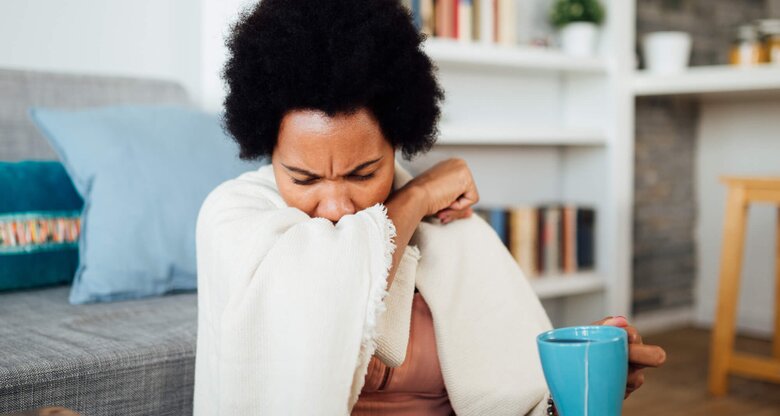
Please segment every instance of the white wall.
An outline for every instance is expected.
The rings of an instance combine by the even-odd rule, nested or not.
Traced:
[[[246,0],[0,0],[0,68],[30,69],[34,70],[157,78],[177,81],[185,86],[195,101],[205,108],[216,110],[221,102],[223,91],[219,73],[225,57],[223,34]]]
[[[740,101],[735,100],[702,102],[699,131],[696,173],[697,195],[699,210],[697,237],[699,246],[698,259],[698,278],[696,292],[696,318],[699,324],[710,325],[713,320],[717,296],[725,205],[726,189],[719,181],[719,177],[725,175],[765,175],[780,176],[780,98],[764,100]],[[760,333],[772,333],[775,285],[775,240],[777,208],[766,204],[761,204],[750,207],[739,306],[738,328]]]
[[[227,50],[224,44],[225,36],[237,18],[240,11],[257,2],[256,0],[199,0],[202,4],[200,41],[201,51],[200,59],[201,79],[200,103],[204,108],[214,111],[219,111],[225,94],[224,87],[220,74],[227,55]]]

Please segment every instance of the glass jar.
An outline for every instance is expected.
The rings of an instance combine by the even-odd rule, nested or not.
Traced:
[[[757,21],[757,26],[761,36],[762,40],[765,58],[765,62],[769,62],[776,65],[780,65],[780,19],[767,19]]]
[[[731,65],[747,66],[757,64],[765,61],[765,50],[759,38],[759,33],[755,26],[751,25],[742,25],[737,28],[734,40],[730,48],[729,61]]]

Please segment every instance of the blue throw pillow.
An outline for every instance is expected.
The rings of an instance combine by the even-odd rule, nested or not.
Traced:
[[[31,288],[68,283],[72,280],[78,263],[79,218],[83,202],[75,190],[67,173],[61,163],[56,161],[25,161],[21,162],[0,162],[0,291]]]
[[[261,164],[238,160],[238,147],[223,131],[217,116],[186,108],[170,106],[117,106],[74,111],[33,108],[31,117],[59,154],[78,192],[84,198],[78,267],[70,295],[70,303],[84,303],[137,298],[196,288],[195,228],[198,211],[207,194],[219,184],[246,171],[257,169]]]

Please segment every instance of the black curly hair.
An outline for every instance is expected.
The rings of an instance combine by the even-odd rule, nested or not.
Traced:
[[[438,133],[436,125],[440,115],[440,103],[445,97],[435,77],[435,66],[419,46],[426,36],[417,32],[407,9],[398,0],[263,0],[255,6],[244,11],[232,27],[226,43],[230,55],[222,72],[228,91],[224,104],[223,125],[240,147],[240,159],[249,160],[270,156],[275,147],[281,120],[288,111],[299,109],[319,110],[332,117],[366,108],[376,119],[386,139],[408,159],[431,148]]]

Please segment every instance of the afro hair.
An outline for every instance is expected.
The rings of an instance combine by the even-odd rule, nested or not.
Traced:
[[[224,104],[224,126],[240,147],[240,158],[246,161],[270,156],[275,148],[281,120],[288,111],[301,109],[318,110],[331,117],[341,114],[351,114],[365,107],[376,119],[385,138],[408,159],[431,148],[438,133],[436,127],[444,94],[436,80],[435,67],[420,47],[426,36],[416,30],[409,12],[398,0],[262,0],[255,6],[244,11],[232,28],[226,42],[229,54],[223,73],[228,88]]]

